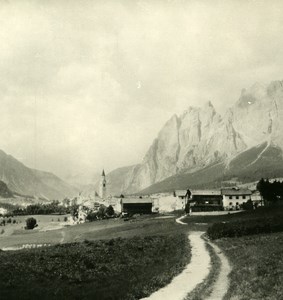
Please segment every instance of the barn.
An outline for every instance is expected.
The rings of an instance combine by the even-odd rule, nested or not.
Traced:
[[[135,214],[150,214],[152,213],[153,201],[151,198],[122,198],[121,201],[121,209],[122,213]]]
[[[219,190],[192,190],[191,192],[191,196],[190,205],[192,212],[209,211],[216,211],[223,210],[222,202],[222,198],[221,191]]]

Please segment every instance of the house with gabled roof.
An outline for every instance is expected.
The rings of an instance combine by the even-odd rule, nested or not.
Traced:
[[[223,206],[224,210],[240,210],[243,204],[244,203],[251,199],[252,192],[248,189],[243,189],[235,187],[233,188],[225,188],[221,189],[221,193],[223,197]]]
[[[191,192],[190,207],[192,212],[209,211],[216,211],[223,210],[222,199],[222,195],[220,190],[191,190]]]

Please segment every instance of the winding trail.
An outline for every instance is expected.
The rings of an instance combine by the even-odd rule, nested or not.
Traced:
[[[218,300],[223,299],[229,287],[229,275],[232,269],[227,258],[218,246],[208,240],[203,238],[202,236],[205,232],[195,231],[189,233],[188,237],[191,247],[191,261],[185,268],[182,273],[178,275],[166,286],[155,292],[148,297],[141,300],[182,300],[186,298],[186,296],[196,288],[198,284],[202,283],[207,277],[211,269],[211,259],[208,251],[206,248],[206,243],[209,243],[219,258],[221,263],[219,275],[213,285],[211,294],[205,300]],[[181,220],[187,216],[183,216],[176,219],[177,224],[188,225]]]
[[[142,299],[155,300],[183,300],[186,296],[189,293],[200,283],[208,276],[210,268],[210,257],[208,252],[205,246],[205,242],[201,236],[204,232],[191,232],[188,237],[192,248],[191,251],[192,257],[190,262],[185,268],[182,273],[178,275],[166,286],[155,292],[148,297]]]
[[[232,269],[228,260],[219,247],[213,243],[212,243],[208,241],[208,244],[212,246],[216,254],[220,259],[221,263],[220,272],[216,281],[213,286],[213,288],[212,292],[208,298],[206,299],[209,300],[216,300],[223,299],[223,298],[227,292],[230,283],[229,281],[229,277],[228,277]]]
[[[59,242],[60,244],[64,243],[65,238],[66,234],[64,230],[62,230],[61,233],[62,237]]]
[[[185,215],[183,216],[182,216],[176,219],[176,221],[178,224],[185,225],[189,225],[186,223],[182,222],[182,218],[183,219],[187,216]]]

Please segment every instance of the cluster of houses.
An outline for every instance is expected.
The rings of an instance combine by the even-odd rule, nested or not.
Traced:
[[[263,201],[261,196],[258,191],[253,192],[248,189],[234,187],[232,188],[226,188],[210,190],[176,190],[174,194],[177,197],[182,201],[185,206],[189,202],[191,212],[208,211],[239,210],[243,209],[243,205],[249,201],[255,207],[263,205]]]
[[[86,198],[79,196],[77,200],[79,205],[78,217],[75,221],[80,223],[85,222],[87,215],[90,211],[97,211],[102,204],[107,207],[111,205],[116,213],[121,214],[149,214],[155,212],[169,212],[175,210],[184,210],[187,205],[191,212],[212,211],[222,211],[241,210],[248,201],[255,207],[264,205],[262,199],[258,191],[252,192],[250,189],[233,187],[234,188],[225,188],[209,190],[177,190],[172,194],[157,194],[144,196],[126,197],[112,197],[107,195],[106,184],[106,177],[103,170],[101,177],[101,180],[99,188],[99,193],[94,192],[94,197],[86,197]]]

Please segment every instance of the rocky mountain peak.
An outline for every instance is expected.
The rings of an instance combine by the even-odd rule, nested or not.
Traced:
[[[243,89],[237,102],[227,110],[223,117],[215,110],[213,104],[209,101],[201,107],[190,106],[180,116],[174,115],[165,124],[147,152],[142,163],[133,168],[123,188],[129,192],[136,192],[173,175],[183,173],[192,173],[217,163],[222,163],[229,168],[229,162],[242,153],[254,148],[258,149],[259,145],[265,144],[262,151],[266,151],[270,145],[283,149],[283,137],[281,131],[283,127],[283,81],[275,81],[267,85],[256,83],[248,88]]]

